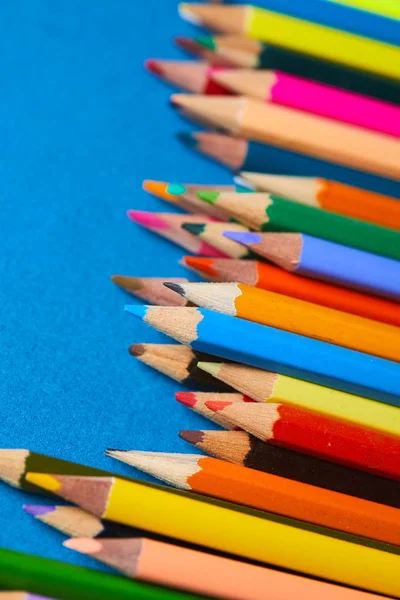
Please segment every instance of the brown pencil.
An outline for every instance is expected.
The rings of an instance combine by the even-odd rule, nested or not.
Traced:
[[[141,362],[167,376],[183,385],[193,387],[204,386],[206,389],[224,392],[233,391],[231,387],[220,382],[216,379],[197,368],[197,363],[202,360],[204,356],[210,356],[203,353],[194,351],[186,346],[174,344],[132,344],[129,348],[129,353]],[[219,360],[215,356],[212,360]]]
[[[215,69],[205,62],[161,60],[157,59],[149,59],[145,61],[145,66],[148,71],[174,86],[192,93],[201,94],[229,94],[227,89],[215,82],[212,78],[212,74]]]
[[[312,157],[336,163],[344,166],[369,172],[384,177],[400,180],[400,165],[399,160],[400,146],[399,141],[394,138],[310,114],[244,97],[231,97],[195,95],[191,96],[174,94],[170,101],[178,108],[182,108],[215,126],[250,140],[268,144],[273,144],[284,149],[305,154]]]

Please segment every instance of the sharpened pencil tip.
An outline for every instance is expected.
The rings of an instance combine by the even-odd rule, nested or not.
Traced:
[[[209,50],[214,51],[215,51],[215,42],[213,36],[209,36],[205,35],[207,36],[198,36],[193,38],[193,41],[197,44]]]
[[[23,507],[24,512],[34,517],[36,517],[50,513],[55,511],[56,510],[55,506],[43,505],[36,505],[24,504]]]
[[[183,143],[186,147],[191,148],[196,148],[198,144],[198,140],[190,133],[182,132],[178,132],[175,136],[179,141]]]
[[[124,450],[113,448],[107,448],[104,453],[106,456],[110,456],[115,452],[125,452]]]
[[[174,396],[177,401],[182,404],[190,408],[193,408],[196,404],[196,397],[194,393],[192,392],[176,392]]]
[[[207,401],[206,403],[205,401],[205,406],[214,412],[217,412],[224,409],[225,408],[232,405],[232,402],[214,401]]]
[[[247,245],[256,244],[260,242],[262,238],[259,234],[251,232],[242,232],[224,231],[223,236],[227,238],[242,244]]]
[[[205,224],[185,223],[181,225],[181,228],[196,236],[200,236],[203,231],[204,231],[205,225]]]
[[[141,356],[146,353],[145,352],[145,348],[144,344],[132,344],[128,349],[129,354],[133,356],[133,357],[137,357]]]
[[[181,430],[178,435],[182,439],[194,445],[198,445],[197,444],[202,442],[204,438],[204,435],[203,431],[189,430]]]
[[[69,549],[74,550],[83,554],[95,554],[102,550],[102,544],[98,541],[92,538],[71,538],[63,542],[63,546]]]
[[[124,310],[129,313],[141,319],[145,317],[147,310],[148,307],[145,305],[125,305]]]
[[[198,191],[196,195],[200,199],[206,202],[211,205],[214,205],[220,194],[217,192]]]
[[[38,486],[39,487],[52,492],[59,490],[61,486],[59,482],[56,478],[51,475],[44,473],[32,472],[28,472],[25,477],[28,482]]]
[[[144,66],[147,71],[160,77],[163,77],[163,73],[162,69],[157,61],[153,59],[148,59],[144,62]]]
[[[188,22],[189,22],[194,25],[199,25],[202,23],[201,22],[197,16],[190,10],[190,5],[186,3],[180,3],[178,6],[178,13],[181,18]]]
[[[222,367],[224,363],[220,363],[206,362],[199,361],[197,364],[197,367],[215,377],[217,377],[219,372]]]
[[[181,296],[185,297],[185,293],[183,289],[180,284],[175,283],[171,282],[163,282],[163,285],[169,289],[175,292]]]

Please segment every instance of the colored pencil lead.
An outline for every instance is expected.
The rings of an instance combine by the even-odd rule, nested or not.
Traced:
[[[242,394],[236,393],[225,393],[189,392],[177,392],[175,395],[175,399],[179,402],[210,420],[228,429],[232,429],[232,425],[222,418],[221,418],[219,414],[209,410],[206,406],[206,402],[212,400],[235,402],[252,402],[252,399]],[[234,425],[233,429],[237,429]]]
[[[238,259],[247,258],[250,254],[248,250],[243,248],[243,245],[237,244],[234,242],[227,243],[227,238],[223,234],[226,228],[236,231],[247,231],[247,228],[242,225],[234,223],[230,224],[213,222],[211,223],[183,223],[182,228],[206,244],[210,245],[226,257],[230,257]]]
[[[145,65],[148,70],[170,84],[174,86],[193,93],[216,94],[224,95],[229,93],[225,88],[212,80],[211,76],[214,70],[206,62],[158,60],[150,59],[150,61],[146,61]]]

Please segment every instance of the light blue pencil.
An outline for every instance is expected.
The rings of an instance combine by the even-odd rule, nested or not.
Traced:
[[[239,362],[369,398],[400,407],[400,364],[288,332],[199,308],[163,307],[127,305],[125,310],[160,331],[195,350],[205,352],[222,358]]]

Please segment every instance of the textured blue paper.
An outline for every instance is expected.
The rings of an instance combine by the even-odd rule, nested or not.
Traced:
[[[193,35],[193,28],[179,19],[174,0],[17,0],[0,4],[0,186],[1,201],[0,256],[0,387],[0,447],[26,448],[121,473],[136,473],[102,454],[106,447],[192,452],[192,448],[177,437],[177,430],[213,426],[172,399],[178,385],[144,366],[128,355],[127,346],[134,342],[171,342],[123,312],[123,306],[132,299],[109,282],[110,273],[147,276],[184,276],[188,273],[176,264],[183,251],[128,221],[125,209],[170,210],[169,205],[141,191],[142,178],[189,182],[231,183],[226,170],[188,151],[174,139],[175,132],[192,128],[167,105],[171,90],[141,68],[146,57],[184,58],[171,42],[173,35]],[[61,547],[63,536],[22,512],[22,503],[49,503],[47,498],[25,494],[0,483],[0,546],[102,569],[100,564]]]

